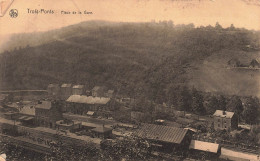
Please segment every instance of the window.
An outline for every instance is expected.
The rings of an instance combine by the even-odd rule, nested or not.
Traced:
[[[220,127],[220,124],[218,124],[218,127]]]
[[[220,119],[218,119],[218,122],[220,122]]]

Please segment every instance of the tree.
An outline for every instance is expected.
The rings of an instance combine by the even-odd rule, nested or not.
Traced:
[[[178,98],[178,109],[182,111],[191,111],[191,96],[187,87],[185,86],[183,86],[180,90],[180,94]]]
[[[222,95],[221,94],[218,100],[218,108],[216,109],[220,110],[224,110],[225,112],[226,108],[227,102],[225,97]]]
[[[228,29],[232,31],[233,30],[235,30],[235,28],[233,24],[232,23]]]
[[[212,115],[218,108],[218,99],[214,96],[212,96],[209,101],[208,105],[206,106],[206,110],[208,114]]]
[[[242,102],[238,96],[233,96],[227,104],[227,111],[235,112],[235,113],[239,115],[237,116],[240,116],[243,110],[243,106]]]
[[[223,29],[221,25],[220,26],[219,22],[216,22],[215,27],[215,29],[220,30],[222,30]]]
[[[200,115],[203,114],[201,115],[205,114],[205,109],[203,103],[203,97],[194,87],[192,90],[192,111],[196,114]]]
[[[259,103],[256,98],[248,97],[250,98],[247,98],[245,103],[244,105],[244,109],[242,113],[242,116],[245,122],[249,124],[253,124],[257,122],[257,118],[259,117],[258,114],[257,107],[258,109]]]

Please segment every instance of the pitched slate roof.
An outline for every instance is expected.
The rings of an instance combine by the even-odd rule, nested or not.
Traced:
[[[219,144],[207,142],[205,142],[197,140],[191,140],[191,142],[189,148],[192,149],[204,151],[215,153],[217,153],[219,149]]]
[[[72,95],[65,101],[70,102],[77,103],[92,104],[107,104],[110,100],[110,98],[99,97],[95,97],[82,95]]]
[[[188,131],[188,129],[179,128],[167,126],[158,125],[148,124],[143,124],[140,129],[138,129],[135,133],[136,136],[149,139],[151,140],[155,140],[172,143],[180,144],[184,138]]]
[[[42,101],[41,103],[36,105],[35,108],[46,109],[51,109],[51,102],[49,101]]]
[[[232,118],[234,114],[234,112],[230,112],[221,110],[216,110],[216,112],[212,115],[214,116],[226,118]]]

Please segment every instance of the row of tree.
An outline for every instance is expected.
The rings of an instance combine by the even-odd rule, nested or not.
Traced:
[[[216,110],[221,110],[235,112],[239,117],[240,121],[250,124],[254,124],[258,122],[259,109],[260,105],[259,103],[259,99],[255,97],[242,97],[234,95],[235,96],[226,96],[218,94],[212,94],[204,92],[199,91],[195,88],[189,89],[185,86],[180,86],[175,88],[170,89],[167,94],[169,98],[166,100],[170,100],[166,104],[170,107],[180,111],[192,112],[198,115],[210,115],[214,114]],[[134,111],[149,112],[151,113],[154,112],[156,104],[152,103],[152,101],[148,101],[143,97],[139,97],[141,98],[137,98],[136,104],[133,108]]]

